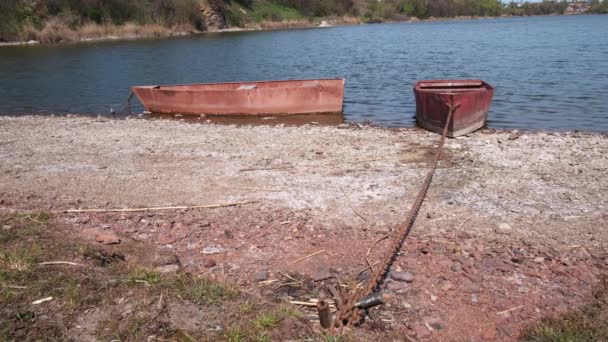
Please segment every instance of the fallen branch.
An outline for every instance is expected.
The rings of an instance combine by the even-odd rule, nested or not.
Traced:
[[[524,307],[524,305],[520,305],[520,306],[509,309],[504,311],[498,312],[495,314],[498,315],[514,311]]]
[[[64,261],[51,261],[47,262],[40,262],[39,265],[44,265],[42,266],[49,265],[63,265],[80,266],[84,266],[84,265],[72,262]]]
[[[130,208],[98,209],[75,209],[52,211],[52,213],[89,213],[112,212],[134,212],[149,211],[172,210],[177,210],[200,209],[210,209],[226,207],[230,207],[244,205],[248,204],[257,203],[257,201],[245,201],[243,202],[238,202],[222,204],[208,205],[184,206],[158,207]]]
[[[286,265],[289,266],[290,266],[301,261],[311,257],[315,256],[324,252],[325,252],[325,250],[322,250],[318,251],[309,255],[305,256],[293,261]]]

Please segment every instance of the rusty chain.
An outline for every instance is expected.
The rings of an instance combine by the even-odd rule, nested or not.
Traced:
[[[441,157],[449,125],[452,119],[453,114],[460,105],[453,105],[453,98],[451,98],[451,103],[447,104],[449,111],[435,155],[431,169],[428,171],[421,188],[412,206],[405,222],[395,234],[390,248],[384,257],[380,267],[369,281],[366,287],[361,290],[351,294],[341,295],[334,294],[337,312],[336,312],[331,327],[331,332],[335,334],[340,334],[345,326],[352,326],[360,324],[365,318],[365,307],[371,307],[371,305],[364,305],[360,304],[371,301],[377,305],[382,303],[381,297],[377,296],[380,288],[387,276],[393,263],[396,259],[401,249],[403,244],[410,232],[424,200]]]

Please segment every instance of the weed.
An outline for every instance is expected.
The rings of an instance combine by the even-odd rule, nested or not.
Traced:
[[[256,310],[255,304],[249,302],[245,302],[239,306],[239,311],[243,314],[247,314],[251,313]]]
[[[258,342],[270,342],[271,340],[270,336],[266,332],[262,332],[257,336],[256,337],[255,341]]]
[[[255,326],[260,329],[264,329],[273,328],[279,325],[281,318],[277,315],[273,313],[263,313],[256,318],[255,322]]]
[[[239,342],[244,341],[245,337],[244,333],[242,332],[240,328],[236,327],[232,327],[228,329],[227,329],[225,333],[224,334],[224,338],[229,342]]]
[[[339,335],[333,336],[335,335],[328,334],[324,334],[322,337],[322,341],[325,342],[344,342],[345,340],[343,336]]]

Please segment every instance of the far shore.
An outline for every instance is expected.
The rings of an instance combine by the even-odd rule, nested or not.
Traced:
[[[71,39],[65,39],[50,43],[41,42],[37,40],[18,41],[0,42],[0,47],[35,45],[50,45],[107,41],[130,40],[165,38],[236,32],[259,31],[267,31],[293,29],[338,27],[368,24],[409,23],[466,20],[483,20],[515,17],[503,15],[496,17],[459,16],[455,17],[431,17],[427,19],[420,19],[413,17],[406,20],[396,20],[376,22],[366,22],[356,18],[340,19],[328,19],[320,21],[313,21],[303,20],[276,22],[262,22],[254,26],[238,27],[229,27],[219,30],[201,31],[190,28],[185,30],[176,30],[155,25],[140,25],[128,24],[124,26],[114,26],[109,28],[99,25],[93,30],[86,26],[72,32]],[[113,34],[100,35],[104,31],[112,31]],[[557,16],[554,14],[541,16]]]

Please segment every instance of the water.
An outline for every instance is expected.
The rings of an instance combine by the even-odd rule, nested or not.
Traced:
[[[346,77],[345,116],[347,121],[369,121],[386,126],[409,126],[414,124],[415,105],[411,87],[417,79],[480,78],[497,87],[488,123],[490,127],[528,129],[608,131],[608,16],[590,15],[390,24],[264,32],[251,32],[212,34],[172,39],[89,43],[59,46],[28,46],[0,48],[0,114],[44,113],[70,113],[103,114],[122,110],[131,85],[190,83],[251,80]]]

